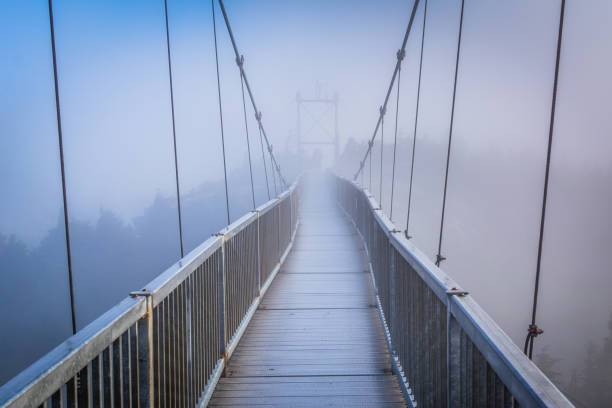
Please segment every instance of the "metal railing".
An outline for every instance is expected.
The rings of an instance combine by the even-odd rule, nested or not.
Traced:
[[[439,407],[460,407],[469,406],[492,407],[540,406],[571,407],[571,403],[523,353],[474,300],[409,241],[382,212],[378,204],[368,192],[355,183],[341,178],[336,178],[339,203],[355,227],[367,251],[379,309],[395,371],[400,378],[405,395],[412,406]]]
[[[233,223],[195,249],[139,291],[135,292],[64,342],[0,388],[0,407],[131,407],[206,406],[226,364],[263,296],[291,248],[297,228],[297,208],[298,190],[295,183],[284,193]]]

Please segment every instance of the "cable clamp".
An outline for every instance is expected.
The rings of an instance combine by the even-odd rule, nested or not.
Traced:
[[[405,58],[405,50],[403,49],[399,49],[401,50],[398,50],[396,55],[398,60],[401,61]]]
[[[536,337],[541,334],[543,334],[544,331],[537,326],[537,324],[530,324],[527,331],[528,331],[528,336],[531,337]]]
[[[386,113],[386,110],[382,105],[379,109],[381,117],[382,115],[383,117]]]
[[[272,145],[268,145],[268,150],[270,154],[271,154],[273,150],[273,146]]]
[[[243,68],[244,64],[244,56],[242,55],[236,57],[236,61],[237,65],[241,68]]]
[[[260,122],[261,122],[262,116],[262,112],[260,111],[261,112],[256,112],[255,115],[257,121]]]
[[[410,240],[412,237],[412,236],[408,234],[408,230],[406,230],[408,229],[404,230],[404,235],[406,239]]]
[[[447,259],[447,258],[441,255],[442,254],[437,254],[436,257],[436,265],[439,266],[441,262]]]

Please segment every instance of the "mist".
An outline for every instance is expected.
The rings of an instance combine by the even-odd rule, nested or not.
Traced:
[[[0,16],[1,51],[5,58],[0,67],[0,262],[1,284],[0,347],[5,364],[0,370],[2,384],[72,334],[66,229],[70,232],[76,328],[81,328],[181,258],[181,235],[184,254],[236,218],[260,205],[280,192],[248,95],[243,106],[241,78],[219,4],[190,0],[168,0],[168,26],[172,75],[172,100],[163,2],[77,1],[53,1],[68,221],[65,225],[48,3],[42,2],[4,4]],[[560,1],[496,3],[466,1],[452,129],[450,123],[461,1],[428,1],[421,63],[424,9],[419,5],[408,41],[398,89],[392,89],[382,133],[377,134],[371,160],[357,180],[370,190],[399,229],[407,229],[416,245],[433,260],[437,254],[448,139],[452,131],[446,211],[442,242],[443,270],[466,288],[521,349],[531,317],[559,19]],[[538,324],[545,332],[535,340],[534,361],[577,406],[608,406],[612,400],[612,302],[609,292],[612,281],[607,255],[612,247],[612,158],[612,124],[609,113],[612,5],[600,0],[587,5],[569,1],[565,10],[538,304]],[[264,126],[283,173],[290,184],[308,167],[326,167],[352,179],[372,137],[410,14],[412,1],[271,1],[228,1],[226,6]],[[338,118],[325,106],[305,106],[298,129],[296,95],[306,98],[338,98]],[[307,146],[299,156],[298,133],[306,141],[334,141],[336,118],[341,156],[335,161],[333,145]],[[178,197],[181,201],[182,230],[178,223]],[[407,224],[411,178],[410,217]]]

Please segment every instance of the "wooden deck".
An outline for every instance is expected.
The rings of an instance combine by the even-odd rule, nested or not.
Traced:
[[[321,181],[305,180],[299,214],[301,222],[293,248],[284,265],[272,284],[228,364],[223,378],[219,381],[209,406],[308,407],[395,407],[406,406],[399,384],[391,371],[391,365],[362,248],[353,230],[336,206],[332,192],[321,187]]]

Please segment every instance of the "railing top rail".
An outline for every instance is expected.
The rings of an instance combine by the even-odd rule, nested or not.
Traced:
[[[256,211],[251,211],[230,224],[226,227],[221,230],[218,234],[223,236],[227,241],[251,224],[253,220],[257,218],[257,214]]]
[[[183,258],[168,268],[161,274],[145,286],[143,290],[150,293],[153,308],[160,303],[177,287],[200,265],[222,246],[223,238],[220,236],[213,236],[201,244],[189,253]]]
[[[426,284],[449,309],[453,316],[513,395],[522,406],[540,406],[573,407],[571,403],[531,360],[529,360],[514,342],[469,294],[462,296],[452,296],[452,293],[465,292],[457,283],[444,272],[397,229],[390,219],[381,211],[378,203],[367,190],[354,181],[342,178],[346,182],[350,184],[367,198],[368,205],[375,219],[389,239],[390,244],[401,254],[404,259]]]
[[[27,368],[0,388],[0,406],[13,407],[24,407],[37,406],[43,403],[49,394],[60,388],[81,368],[98,355],[139,319],[146,314],[146,301],[142,298],[135,298],[127,297],[102,315]]]

